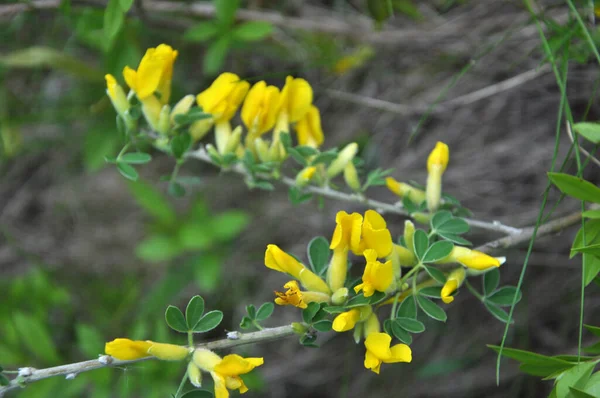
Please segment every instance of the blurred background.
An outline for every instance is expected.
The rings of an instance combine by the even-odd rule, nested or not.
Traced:
[[[28,366],[39,368],[93,358],[103,351],[104,342],[120,336],[185,344],[185,336],[168,331],[163,316],[167,304],[183,306],[192,295],[201,293],[210,309],[222,309],[226,320],[205,338],[221,338],[225,330],[237,330],[246,305],[268,302],[287,279],[263,267],[265,245],[273,243],[305,260],[306,246],[313,236],[331,237],[337,210],[364,211],[362,206],[329,200],[292,205],[282,185],[272,192],[248,189],[239,176],[220,173],[211,166],[187,161],[180,174],[192,178],[183,199],[170,196],[161,177],[171,172],[174,160],[156,151],[151,164],[140,167],[140,183],[128,182],[103,160],[121,149],[113,109],[105,93],[104,73],[112,73],[122,82],[122,67],[136,67],[146,48],[166,42],[179,51],[174,73],[173,100],[203,91],[220,71],[232,71],[252,81],[263,79],[282,88],[286,75],[306,78],[313,86],[326,137],[324,148],[359,142],[366,169],[394,168],[394,178],[424,182],[426,157],[438,139],[450,144],[451,163],[444,177],[444,189],[463,203],[478,219],[525,227],[535,222],[551,165],[560,95],[550,67],[546,64],[533,17],[520,1],[488,0],[244,0],[231,26],[250,21],[263,21],[263,28],[233,40],[209,27],[220,20],[212,2],[135,0],[120,26],[105,26],[106,0],[32,0],[19,2],[3,1],[0,5],[0,364],[5,368]],[[265,365],[246,378],[250,397],[545,397],[553,384],[519,373],[515,362],[503,360],[500,387],[495,382],[495,355],[485,344],[499,344],[505,327],[465,290],[448,308],[447,324],[427,323],[427,332],[414,337],[412,364],[385,365],[379,377],[363,368],[364,349],[347,334],[320,334],[321,349],[302,348],[295,338],[235,349],[236,353],[265,357]],[[551,355],[576,353],[579,313],[580,259],[569,260],[568,250],[577,227],[540,240],[534,248],[524,286],[524,298],[516,310],[507,345]],[[75,380],[49,379],[8,395],[17,397],[167,397],[175,391],[185,364],[146,362],[121,369],[105,369],[80,375]],[[542,1],[533,5],[556,54],[569,47],[568,97],[576,120],[597,120],[598,67],[563,1]],[[502,269],[502,284],[516,284],[527,248],[523,245],[502,253],[509,259]],[[598,324],[600,318],[598,285],[587,289],[585,322]],[[299,320],[299,310],[277,307],[268,327]],[[576,211],[580,204],[568,198],[555,209],[554,217]],[[392,203],[396,198],[382,186],[369,190],[371,197]],[[402,233],[403,217],[386,216],[393,235]],[[475,230],[470,239],[477,245],[500,236]],[[571,143],[563,132],[558,159],[561,164]],[[597,31],[590,8],[584,16],[595,39]],[[599,174],[592,163],[584,175],[597,183]],[[552,192],[549,204],[555,205],[559,195]]]

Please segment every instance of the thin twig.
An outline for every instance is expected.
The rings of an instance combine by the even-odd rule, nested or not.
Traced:
[[[73,375],[97,369],[109,367],[121,367],[156,358],[150,357],[132,360],[119,360],[103,354],[99,359],[91,360],[42,369],[27,368],[18,379],[13,379],[8,386],[0,387],[0,398],[7,392],[25,385],[51,377]],[[248,333],[234,333],[228,338],[195,345],[195,348],[203,348],[213,350],[225,349],[247,344],[278,340],[292,335],[295,333],[290,325],[273,328],[266,328],[260,331]]]
[[[327,187],[310,186],[304,187],[304,192],[316,194],[324,197],[347,202],[362,204],[379,211],[381,213],[388,213],[409,216],[408,212],[398,205],[383,202],[367,198],[361,195],[344,193]],[[505,225],[497,221],[487,222],[467,218],[463,219],[472,227],[499,232],[510,235],[522,233],[522,229]],[[203,147],[187,154],[188,157],[203,161],[214,165],[214,163]],[[227,170],[243,175],[248,178],[248,174],[241,164],[236,164]],[[287,177],[282,177],[280,181],[284,184],[291,187],[295,187],[296,183],[294,179]]]
[[[582,153],[586,156],[594,163],[599,166],[600,166],[600,160],[599,160],[588,152],[588,151],[581,147],[579,147],[580,152]],[[566,128],[568,136],[572,143],[575,144],[574,138],[571,127],[570,123],[566,120]]]

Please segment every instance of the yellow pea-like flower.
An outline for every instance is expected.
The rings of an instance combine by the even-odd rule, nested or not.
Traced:
[[[304,287],[312,291],[315,291],[327,294],[331,294],[331,291],[327,285],[322,279],[307,268],[301,263],[293,257],[282,250],[276,245],[271,244],[267,246],[264,262],[267,267],[290,275],[301,282]]]
[[[333,322],[332,329],[338,332],[343,332],[348,331],[354,328],[357,323],[366,321],[372,313],[372,308],[369,304],[353,308],[349,311],[343,312],[337,315]]]
[[[160,104],[167,104],[169,100],[171,89],[171,83],[173,71],[173,66],[178,54],[179,53],[170,46],[165,44],[161,44],[157,47],[148,49],[140,62],[137,71],[127,66],[123,70],[124,78],[129,86],[136,94],[141,101],[151,96],[157,91],[160,95]]]
[[[299,78],[294,78],[291,76],[287,76],[285,85],[281,91],[277,108],[277,124],[275,128],[275,138],[276,140],[281,132],[289,132],[289,124],[297,122],[305,116],[312,104],[313,96],[313,91],[311,86],[305,79]]]
[[[249,91],[242,106],[241,117],[249,132],[249,139],[253,140],[257,137],[263,134],[274,126],[277,114],[277,107],[280,95],[279,89],[274,86],[267,86],[266,82],[260,81],[252,86]]]
[[[356,213],[349,214],[344,211],[339,211],[336,216],[336,226],[331,240],[330,247],[333,251],[333,255],[328,268],[327,276],[327,280],[330,287],[334,292],[343,287],[347,273],[348,250],[358,250],[359,248],[363,218],[360,214]]]
[[[330,302],[330,295],[321,292],[303,291],[300,290],[298,284],[295,280],[291,280],[283,286],[288,290],[285,292],[275,292],[276,296],[275,303],[279,305],[292,305],[298,308],[307,308],[309,302]]]
[[[362,226],[360,249],[354,254],[361,254],[368,249],[374,249],[379,258],[387,257],[392,252],[393,244],[391,234],[383,217],[379,213],[374,210],[367,210],[365,213],[364,220]]]
[[[465,279],[466,273],[463,267],[460,267],[449,274],[445,283],[441,290],[441,297],[443,302],[447,304],[451,303],[455,299],[450,295],[461,286]]]
[[[173,361],[185,359],[190,352],[189,348],[177,345],[153,342],[154,341],[136,341],[124,338],[118,338],[105,344],[105,353],[121,360],[133,360],[153,356],[159,359]]]
[[[433,213],[437,210],[441,201],[442,183],[442,176],[446,169],[449,161],[449,148],[445,143],[437,142],[436,146],[430,154],[427,161],[428,177],[426,187],[426,198],[429,211]]]
[[[374,373],[379,374],[381,365],[381,363],[412,362],[412,352],[409,346],[405,344],[397,344],[391,347],[390,348],[391,338],[387,333],[370,333],[366,338],[365,343],[366,351],[364,363],[365,368],[372,370]]]
[[[486,270],[493,267],[499,267],[503,262],[505,258],[496,258],[482,252],[464,247],[458,246],[455,245],[450,254],[445,258],[437,262],[438,264],[453,263],[459,263],[465,266],[465,267],[479,271]]]
[[[321,125],[321,119],[319,109],[312,104],[305,116],[296,123],[295,128],[297,136],[298,144],[317,148],[323,144],[324,140],[324,136]]]
[[[419,204],[423,202],[426,198],[426,194],[425,192],[406,183],[400,182],[391,177],[387,177],[385,180],[387,188],[392,192],[398,196],[402,198],[406,197],[415,204]]]
[[[362,283],[356,286],[354,289],[356,293],[362,290],[365,297],[369,297],[373,295],[375,291],[385,292],[392,283],[393,281],[394,273],[391,260],[384,263],[377,261],[378,255],[376,251],[372,249],[366,249],[363,254],[367,262],[362,278]]]
[[[249,82],[242,80],[237,74],[226,72],[218,76],[214,81],[209,88],[197,95],[196,99],[199,106],[202,107],[203,111],[212,115],[216,124],[231,120],[237,111],[249,90],[250,86]]]

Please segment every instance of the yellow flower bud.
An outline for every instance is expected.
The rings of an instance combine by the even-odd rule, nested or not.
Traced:
[[[426,187],[426,197],[428,210],[432,213],[437,210],[441,201],[442,183],[442,176],[447,166],[449,159],[449,150],[447,145],[439,141],[436,146],[429,156],[427,161],[428,175]]]
[[[316,167],[314,166],[310,166],[305,168],[298,173],[296,177],[296,186],[301,188],[307,185],[311,180],[315,174],[316,172]]]
[[[253,141],[255,151],[260,161],[264,163],[265,162],[270,162],[269,146],[266,141],[259,137]]]
[[[431,213],[416,212],[412,214],[413,219],[416,221],[421,224],[427,224],[430,222],[432,215]]]
[[[150,96],[141,101],[142,108],[142,112],[147,122],[154,131],[159,131],[159,122],[162,110],[162,106],[159,100],[154,96]]]
[[[402,198],[406,197],[412,202],[416,204],[422,203],[426,198],[425,192],[410,185],[406,183],[400,182],[391,177],[388,177],[385,179],[387,188],[392,192],[398,196]]]
[[[284,293],[275,291],[276,296],[275,303],[279,305],[292,305],[298,308],[307,308],[309,302],[324,302],[329,303],[330,299],[329,295],[321,292],[301,291],[296,281],[292,280],[285,284],[284,288],[289,289]]]
[[[447,304],[451,303],[455,299],[450,295],[461,286],[465,279],[466,273],[463,267],[460,267],[449,274],[445,283],[441,291],[441,297],[443,302]]]
[[[182,360],[186,358],[190,352],[189,348],[182,346],[170,344],[158,343],[151,341],[135,341],[124,338],[119,338],[105,344],[105,353],[121,360],[130,360],[139,359],[152,356],[162,360]]]
[[[227,142],[225,146],[224,153],[225,154],[231,153],[235,153],[237,149],[240,145],[242,133],[243,133],[242,126],[237,126],[232,133]]]
[[[207,144],[205,147],[206,151],[213,157],[217,159],[221,159],[221,157],[219,153],[216,149],[212,144]]]
[[[363,322],[367,320],[372,313],[372,307],[369,305],[362,305],[364,306],[355,307],[348,311],[341,313],[337,315],[333,322],[332,328],[337,332],[342,332],[347,331],[353,329],[358,322]]]
[[[456,262],[461,264],[469,268],[481,271],[494,267],[499,267],[503,262],[501,259],[490,256],[489,255],[479,251],[455,245],[450,254],[445,258],[437,262],[439,264],[451,263]]]
[[[195,386],[196,388],[200,388],[202,385],[202,374],[200,370],[195,364],[192,360],[188,363],[187,372],[188,378],[191,384]]]
[[[247,81],[241,80],[239,76],[235,74],[226,72],[218,76],[208,89],[205,90],[196,97],[198,105],[202,107],[203,111],[212,115],[216,123],[228,121],[232,119],[249,90],[250,85]]]
[[[442,174],[445,171],[449,161],[449,150],[448,146],[444,143],[438,141],[435,147],[430,154],[427,161],[427,168],[429,173],[430,173],[437,169],[441,171]]]
[[[280,272],[286,273],[292,276],[301,282],[303,286],[310,290],[328,294],[332,292],[324,281],[293,257],[283,251],[277,245],[269,244],[265,253],[265,265],[270,268]]]
[[[256,137],[261,135],[272,128],[275,123],[277,112],[277,105],[280,97],[280,93],[278,88],[274,86],[268,86],[263,80],[252,86],[248,93],[242,106],[241,117],[249,132],[249,139],[253,141]]]
[[[296,123],[295,128],[297,135],[298,144],[317,148],[323,144],[324,140],[324,136],[321,125],[321,121],[319,109],[312,104],[305,116]]]
[[[105,77],[107,88],[106,92],[110,99],[113,106],[119,115],[126,120],[128,120],[124,113],[130,109],[130,105],[128,100],[121,86],[117,83],[115,77],[109,74],[106,74]]]
[[[193,363],[199,368],[207,372],[211,372],[214,371],[216,365],[222,361],[221,357],[212,351],[207,349],[199,348],[194,351],[192,358]]]
[[[336,159],[330,164],[327,170],[327,174],[328,178],[333,178],[343,171],[347,164],[353,160],[358,151],[358,145],[355,143],[351,143],[346,146],[338,155]]]
[[[171,112],[170,119],[172,124],[175,124],[175,116],[180,115],[186,114],[191,108],[195,100],[194,95],[186,95],[174,106]]]
[[[272,142],[272,143],[269,149],[269,157],[270,161],[275,162],[280,162],[284,160],[286,156],[286,152],[284,147],[282,143],[278,137],[276,136]]]
[[[152,344],[148,350],[148,353],[159,359],[163,360],[172,361],[177,361],[182,360],[186,358],[190,352],[190,350],[188,347],[170,344],[158,343],[148,341]]]
[[[346,183],[353,191],[357,192],[361,192],[361,185],[358,176],[356,168],[352,162],[349,162],[344,169],[344,178]]]
[[[339,305],[343,304],[347,300],[349,293],[348,288],[344,287],[335,291],[333,295],[331,296],[331,300],[334,305]]]
[[[223,122],[216,123],[215,128],[215,141],[216,147],[219,153],[224,154],[225,152],[225,148],[229,139],[231,135],[231,126],[228,120]]]

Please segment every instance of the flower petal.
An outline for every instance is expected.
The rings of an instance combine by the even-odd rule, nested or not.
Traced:
[[[146,341],[135,341],[124,338],[118,338],[105,344],[105,353],[118,359],[123,360],[133,360],[152,356],[148,351],[153,343]]]
[[[244,358],[236,354],[231,354],[226,356],[225,356],[221,362],[215,366],[214,371],[222,375],[231,377],[247,373],[254,369],[254,368],[263,364],[264,362],[263,358]]]

